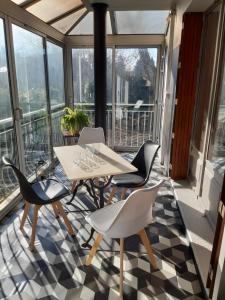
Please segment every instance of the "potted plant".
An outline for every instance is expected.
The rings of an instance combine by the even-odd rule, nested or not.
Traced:
[[[64,110],[65,113],[64,114],[61,118],[61,129],[64,135],[79,136],[79,132],[83,127],[88,126],[89,122],[89,118],[88,118],[87,114],[78,107],[77,107],[73,109],[69,107],[65,107]]]

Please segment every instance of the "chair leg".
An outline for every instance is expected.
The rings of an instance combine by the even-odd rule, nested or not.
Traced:
[[[55,203],[52,203],[53,210],[56,218],[59,218],[59,212],[57,207]]]
[[[119,294],[121,298],[123,295],[123,260],[124,244],[124,239],[120,239],[120,287]]]
[[[23,215],[20,226],[20,230],[24,230],[23,229],[25,222],[26,219],[29,211],[30,205],[30,203],[26,201],[25,200],[25,205]]]
[[[127,189],[129,188],[125,187],[122,192],[121,195],[121,200],[124,200],[127,192],[129,190]]]
[[[86,264],[87,266],[91,264],[92,260],[95,255],[98,248],[102,239],[103,239],[103,236],[102,235],[98,233],[94,243],[86,260]]]
[[[157,268],[157,262],[152,250],[150,243],[150,242],[146,233],[145,229],[142,229],[138,234],[148,254],[150,261],[151,264],[156,271]]]
[[[71,190],[73,193],[76,187],[77,183],[77,182],[75,179],[72,184]]]
[[[35,205],[34,209],[34,213],[32,225],[32,232],[30,242],[30,248],[32,252],[34,249],[35,236],[36,232],[36,227],[38,219],[38,212],[41,206],[42,205]]]
[[[114,186],[113,185],[112,190],[109,197],[107,201],[107,204],[111,204],[113,198],[117,190],[117,188],[118,187]]]
[[[61,203],[59,202],[61,201],[57,201],[55,204],[58,209],[59,213],[62,217],[67,228],[68,233],[71,235],[75,235],[74,229],[73,228],[69,220],[68,219],[66,214],[63,208]]]

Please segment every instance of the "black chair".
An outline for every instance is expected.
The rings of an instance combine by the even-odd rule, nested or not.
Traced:
[[[69,234],[74,235],[75,234],[74,230],[69,221],[59,200],[61,199],[70,193],[68,189],[64,185],[53,179],[48,179],[40,181],[33,183],[29,183],[25,177],[20,171],[8,158],[4,156],[2,160],[5,165],[13,169],[18,179],[21,193],[25,201],[25,206],[23,215],[20,226],[20,229],[23,230],[24,224],[28,214],[29,210],[31,204],[34,204],[34,214],[32,226],[32,232],[30,242],[30,247],[32,251],[34,248],[35,236],[38,217],[38,212],[40,208],[44,205],[51,204],[53,208],[56,217],[60,216],[63,218]]]
[[[112,199],[116,192],[118,188],[124,188],[124,189],[121,195],[121,199],[123,199],[126,193],[129,188],[133,189],[137,189],[142,187],[148,182],[150,174],[155,158],[160,147],[159,145],[149,140],[142,144],[132,162],[130,163],[137,168],[138,172],[123,174],[114,176],[112,180],[112,185],[113,185],[111,193],[107,203],[111,203]]]

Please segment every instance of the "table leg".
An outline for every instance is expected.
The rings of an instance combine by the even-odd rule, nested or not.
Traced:
[[[92,238],[95,231],[95,229],[93,228],[91,228],[91,232],[89,238],[85,241],[87,242],[85,242],[81,245],[83,248],[87,248],[91,249],[91,245],[89,243]]]
[[[83,185],[83,180],[80,180],[80,181],[76,186],[73,192],[73,194],[71,200],[66,203],[67,204],[71,204],[74,199],[76,194],[79,187]]]

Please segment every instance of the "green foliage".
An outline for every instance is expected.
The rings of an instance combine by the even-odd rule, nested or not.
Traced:
[[[81,129],[89,124],[89,120],[87,114],[78,107],[77,107],[73,109],[69,107],[65,107],[64,110],[64,114],[61,119],[61,127],[62,131],[68,131],[71,135],[75,135],[78,134]]]

